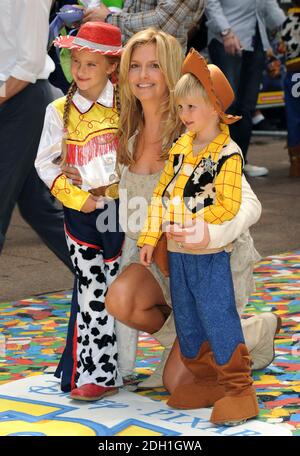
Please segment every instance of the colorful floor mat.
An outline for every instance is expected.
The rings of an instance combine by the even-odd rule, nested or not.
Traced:
[[[209,422],[211,409],[203,409],[182,411],[171,409],[162,402],[121,389],[116,395],[110,396],[96,402],[86,402],[72,401],[68,393],[62,393],[60,389],[60,382],[51,375],[45,374],[7,383],[0,386],[0,436],[112,436],[137,436],[150,437],[161,436],[292,436],[291,430],[281,424],[271,424],[255,419],[238,426],[216,426]],[[142,450],[147,449],[144,444]],[[155,450],[151,444],[151,451]],[[123,450],[122,454],[129,452]]]
[[[252,296],[246,312],[250,314],[273,310],[283,319],[283,326],[276,340],[276,356],[274,362],[267,369],[253,373],[260,405],[259,420],[269,423],[278,423],[283,425],[295,435],[300,435],[300,299],[300,251],[268,257],[259,263],[255,272],[257,291]],[[55,366],[63,350],[69,313],[70,292],[66,292],[25,299],[17,302],[0,304],[1,319],[0,326],[0,385],[27,377],[39,375],[50,366]],[[140,335],[137,364],[137,371],[142,378],[149,374],[159,360],[161,348],[152,338],[144,333]],[[147,399],[166,401],[168,394],[163,388],[137,393]]]

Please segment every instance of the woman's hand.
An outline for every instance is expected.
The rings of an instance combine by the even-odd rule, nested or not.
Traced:
[[[98,198],[92,195],[90,195],[84,204],[81,209],[81,212],[88,213],[90,213],[96,210],[97,206],[97,202]]]
[[[61,167],[61,169],[62,173],[66,175],[68,179],[72,182],[73,185],[80,186],[82,185],[82,179],[80,173],[76,167],[73,167],[65,165]]]
[[[179,243],[182,247],[190,250],[205,249],[210,241],[210,237],[209,233],[208,224],[204,220],[196,219],[198,220],[193,220],[189,223],[187,223],[183,228],[178,225],[168,225],[166,228],[166,234],[167,238]]]
[[[106,198],[102,196],[98,197],[91,194],[81,209],[82,212],[87,213],[93,212],[96,209],[103,209],[105,204],[107,203],[107,202]]]
[[[153,251],[154,251],[154,247],[149,245],[145,245],[141,248],[140,253],[140,260],[141,264],[147,267],[149,267],[152,261]]]

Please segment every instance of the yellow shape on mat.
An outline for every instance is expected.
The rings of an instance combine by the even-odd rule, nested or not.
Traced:
[[[34,416],[42,416],[60,410],[60,408],[51,406],[42,405],[26,402],[12,400],[6,399],[0,399],[0,413],[11,411],[18,412]]]
[[[123,435],[134,436],[141,435],[145,436],[150,435],[163,435],[162,433],[155,431],[153,431],[150,429],[145,428],[141,426],[133,425],[131,426],[129,426],[116,434],[114,435]]]
[[[277,407],[273,409],[272,409],[267,412],[264,413],[264,418],[271,417],[269,418],[273,418],[277,417],[280,418],[285,416],[289,416],[290,414],[290,412],[289,411],[284,409],[281,407]]]
[[[262,375],[260,379],[261,380],[255,380],[255,386],[264,385],[266,384],[271,385],[271,384],[274,385],[279,384],[281,383],[279,379],[278,379],[273,375]],[[282,394],[281,392],[278,393]]]
[[[37,433],[48,436],[95,436],[96,432],[90,428],[82,424],[74,422],[63,421],[53,420],[44,420],[34,423],[30,423],[25,421],[19,420],[13,420],[0,423],[0,436],[7,436],[17,434],[33,433],[37,434]]]

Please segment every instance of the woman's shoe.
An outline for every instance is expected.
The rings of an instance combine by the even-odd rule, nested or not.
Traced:
[[[83,401],[96,401],[106,396],[114,395],[119,392],[117,387],[105,387],[91,383],[89,384],[85,384],[79,387],[72,390],[70,395],[71,399]]]
[[[123,389],[128,391],[133,392],[137,390],[138,388],[139,378],[139,374],[137,373],[133,373],[122,377],[124,378],[123,379]]]

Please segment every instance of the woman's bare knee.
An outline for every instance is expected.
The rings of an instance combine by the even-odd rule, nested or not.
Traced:
[[[144,266],[133,263],[123,270],[118,277],[109,288],[106,298],[106,303],[107,311],[118,320],[130,326],[140,330],[152,333],[161,328],[165,320],[164,314],[160,309],[161,306],[166,304],[161,288],[153,276]]]
[[[121,279],[116,279],[114,283],[109,287],[105,300],[105,305],[108,313],[120,321],[125,322],[130,319],[132,312],[132,293]]]

